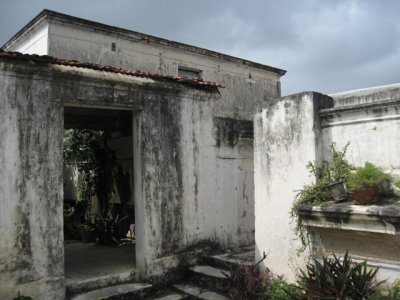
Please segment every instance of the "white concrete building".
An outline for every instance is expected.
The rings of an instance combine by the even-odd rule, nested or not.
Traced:
[[[196,235],[214,238],[225,247],[247,245],[254,242],[254,200],[252,130],[252,121],[254,113],[266,105],[271,99],[280,97],[280,78],[287,71],[208,50],[139,33],[69,16],[52,11],[44,10],[3,46],[5,50],[31,54],[48,55],[60,58],[113,66],[133,70],[139,70],[173,76],[188,76],[218,83],[225,86],[220,92],[221,96],[210,113],[213,119],[213,126],[210,130],[216,141],[200,143],[213,150],[203,158],[193,154],[184,161],[192,165],[183,168],[189,172],[196,173],[192,168],[197,169],[207,161],[207,167],[194,177],[186,177],[197,190],[209,191],[205,198],[214,200],[219,216],[212,222],[206,222],[210,227],[207,234],[202,228]],[[204,203],[195,193],[187,196],[197,202]],[[187,116],[188,120],[196,118],[188,108]],[[190,132],[186,138],[190,139]]]
[[[126,134],[108,140],[118,159],[124,160],[124,167],[130,176],[135,218],[136,237],[135,266],[129,272],[134,277],[160,279],[198,256],[200,250],[216,246],[223,249],[254,245],[253,114],[273,99],[280,97],[280,78],[286,71],[223,54],[45,10],[34,19],[3,46],[3,50],[42,55],[99,64],[95,66],[71,62],[55,61],[45,57],[3,55],[0,75],[4,77],[1,93],[7,95],[7,106],[3,108],[0,123],[14,130],[2,131],[1,140],[12,139],[2,154],[5,161],[22,137],[23,128],[42,128],[44,136],[37,146],[29,144],[30,153],[21,148],[21,160],[37,165],[48,155],[49,173],[40,179],[40,169],[30,175],[35,184],[24,181],[22,173],[8,165],[1,168],[0,179],[12,178],[26,188],[26,193],[20,194],[13,185],[1,190],[8,200],[2,204],[9,208],[10,218],[1,217],[1,232],[11,243],[1,243],[0,261],[8,262],[0,272],[8,275],[0,283],[7,296],[16,289],[27,290],[36,285],[35,296],[55,290],[54,300],[64,295],[58,289],[72,286],[71,282],[65,281],[62,224],[62,205],[63,189],[60,185],[62,174],[50,166],[62,166],[59,154],[62,128],[97,128],[111,132],[121,130],[114,124],[121,123]],[[14,113],[24,112],[24,93],[28,94],[33,104],[33,119],[19,125],[7,119],[14,111],[9,105],[14,102],[22,104]],[[41,240],[49,223],[45,220],[54,220],[53,232],[45,237],[56,242],[49,251],[56,251],[57,255],[41,254],[42,243],[18,244],[17,253],[13,240]],[[46,194],[43,189],[49,188],[49,177],[58,179],[51,186],[56,202],[50,211],[46,211]],[[14,213],[19,213],[29,231],[10,232]],[[16,261],[27,259],[26,278],[19,278],[21,270],[18,264],[7,264],[12,258]],[[43,123],[48,116],[41,109],[46,109],[58,116],[49,124]],[[58,155],[50,155],[47,150],[36,155],[47,142]],[[21,74],[24,59],[32,63],[26,74]],[[48,107],[40,107],[42,99],[58,105]],[[14,75],[22,78],[23,86],[12,79]],[[29,130],[25,133],[30,138],[38,133]],[[115,68],[142,71],[128,73]],[[49,270],[48,258],[52,260],[53,270]],[[33,77],[36,71],[44,76]],[[46,127],[52,128],[46,136]],[[180,83],[189,87],[181,88]]]

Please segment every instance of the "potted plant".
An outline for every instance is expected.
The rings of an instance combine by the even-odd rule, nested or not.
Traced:
[[[94,241],[95,237],[95,229],[92,224],[87,224],[83,223],[78,225],[79,231],[81,238],[81,240],[85,243],[89,243]]]
[[[306,166],[311,176],[315,178],[314,183],[306,185],[300,190],[297,191],[296,199],[293,203],[290,213],[291,217],[295,222],[296,226],[295,230],[302,244],[301,252],[309,243],[309,234],[298,215],[298,210],[301,205],[321,205],[332,200],[336,202],[346,200],[347,196],[345,183],[350,175],[352,167],[345,157],[349,143],[348,143],[339,151],[334,143],[331,146],[331,160],[329,164],[317,164],[314,162],[308,162]]]
[[[331,146],[331,161],[328,167],[327,173],[329,184],[327,185],[327,189],[331,197],[336,202],[342,201],[347,199],[347,192],[345,183],[348,179],[350,175],[352,167],[345,157],[349,144],[348,142],[341,151],[336,148],[334,142]]]
[[[342,179],[342,181],[338,181],[327,185],[327,189],[329,193],[329,194],[333,199],[334,202],[339,202],[344,200],[347,199],[347,192],[345,183]]]
[[[95,224],[96,242],[101,245],[119,244],[120,238],[118,231],[118,225],[124,220],[128,217],[128,215],[120,218],[118,214],[114,219],[109,213],[105,216],[96,216],[95,220]]]
[[[358,168],[356,172],[350,175],[348,180],[347,185],[349,189],[349,193],[353,200],[353,204],[360,205],[366,205],[371,204],[375,201],[377,197],[382,191],[382,186],[386,183],[390,182],[393,179],[387,174],[386,174],[380,170],[371,163],[370,162],[366,162],[364,167]]]

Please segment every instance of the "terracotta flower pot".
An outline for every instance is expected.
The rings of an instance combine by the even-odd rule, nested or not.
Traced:
[[[378,186],[375,186],[371,187],[365,187],[352,190],[349,191],[350,194],[353,200],[353,204],[360,205],[368,205],[373,203],[376,199],[379,194],[379,188]]]

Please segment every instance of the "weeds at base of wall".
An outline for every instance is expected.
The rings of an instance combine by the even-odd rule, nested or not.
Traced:
[[[259,266],[262,261],[266,259],[267,255],[264,254],[263,258],[258,263],[253,266],[242,265],[242,266],[231,269],[229,274],[223,272],[224,275],[228,284],[228,294],[230,299],[238,300],[247,299],[270,299],[274,300],[283,299],[291,299],[296,296],[301,294],[300,290],[296,285],[287,283],[282,276],[276,276],[267,268],[261,270]]]
[[[332,257],[324,256],[321,261],[315,258],[313,264],[308,264],[305,271],[301,270],[301,273],[298,282],[300,288],[306,296],[315,299],[365,299],[378,292],[378,288],[385,281],[375,282],[375,276],[380,268],[369,268],[366,261],[359,263],[352,261],[347,251],[342,258],[337,257],[334,253]]]
[[[283,277],[274,275],[268,268],[260,271],[258,263],[254,266],[242,266],[239,268],[231,270],[230,274],[224,274],[228,282],[228,292],[230,299],[270,299],[274,300],[293,299],[368,299],[400,300],[400,285],[394,286],[390,289],[379,289],[384,281],[376,282],[375,277],[379,268],[369,268],[367,261],[359,262],[353,262],[347,252],[344,256],[340,258],[333,254],[332,257],[325,256],[320,260],[315,259],[312,263],[307,264],[306,268],[300,271],[300,276],[296,284],[290,284],[285,281]]]

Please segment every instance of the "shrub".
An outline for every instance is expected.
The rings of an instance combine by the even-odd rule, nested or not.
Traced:
[[[230,299],[239,300],[268,299],[273,300],[302,299],[302,291],[294,284],[289,284],[285,282],[282,276],[274,276],[268,268],[260,271],[259,264],[267,257],[264,252],[263,258],[254,266],[249,266],[243,265],[239,267],[232,269],[229,274],[223,273],[228,283],[228,294]]]
[[[254,266],[249,266],[243,265],[238,268],[232,269],[229,274],[223,273],[227,280],[228,284],[228,294],[230,298],[234,300],[255,299],[262,299],[263,295],[265,295],[267,291],[267,288],[271,285],[272,281],[272,274],[268,268],[264,270],[259,269],[258,265]]]
[[[291,218],[295,223],[295,232],[301,241],[302,247],[298,249],[301,253],[310,243],[310,235],[298,215],[298,207],[305,204],[312,205],[320,205],[324,202],[330,199],[330,194],[327,188],[330,184],[340,181],[345,181],[349,178],[351,171],[351,165],[345,158],[349,143],[348,143],[340,150],[336,149],[334,142],[331,146],[331,161],[329,165],[318,165],[313,162],[308,162],[306,167],[311,176],[315,178],[315,183],[309,185],[305,185],[297,194],[292,206],[290,213]]]
[[[396,180],[395,182],[395,186],[400,189],[400,180]]]
[[[345,158],[347,150],[349,143],[347,143],[341,151],[336,149],[336,147],[334,143],[331,146],[331,161],[328,168],[329,172],[329,178],[331,182],[345,181],[346,182],[350,176],[352,167],[350,163]]]
[[[347,186],[352,189],[358,188],[365,187],[377,186],[386,181],[390,182],[393,179],[387,174],[386,174],[380,170],[371,163],[367,162],[364,167],[357,169],[356,173],[350,175],[349,179],[347,183]]]
[[[334,254],[333,258],[323,257],[320,263],[316,258],[313,264],[307,264],[306,271],[300,270],[301,274],[298,282],[300,289],[302,289],[309,299],[363,299],[376,293],[378,286],[384,282],[375,283],[374,279],[378,269],[372,268],[368,270],[366,261],[359,263],[353,262],[346,251],[342,261]]]
[[[274,279],[273,280],[271,285],[268,289],[267,295],[265,295],[262,299],[278,300],[295,299],[299,299],[303,298],[302,292],[298,286],[294,284],[290,284],[285,281],[282,277],[278,277]]]

